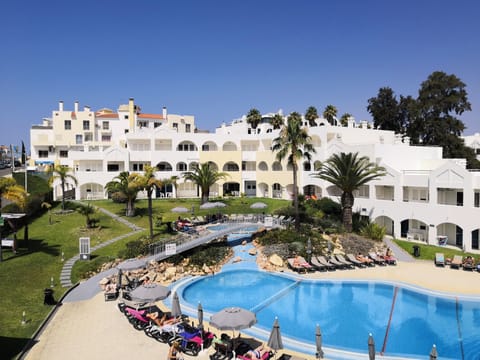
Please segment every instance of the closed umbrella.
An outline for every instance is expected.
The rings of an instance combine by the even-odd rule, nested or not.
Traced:
[[[274,322],[267,345],[267,346],[276,351],[282,349],[283,349],[283,344],[281,335],[280,330],[278,319],[276,316]]]
[[[199,328],[203,328],[203,308],[200,302],[199,301],[197,310],[198,326]]]
[[[173,296],[172,303],[172,307],[171,312],[173,317],[177,317],[182,315],[179,298],[177,292],[175,292]]]
[[[368,346],[369,360],[375,360],[375,343],[373,337],[371,333],[369,333],[368,342]]]
[[[170,294],[170,288],[157,284],[146,284],[148,285],[143,285],[136,288],[129,293],[133,301],[146,302],[155,302],[167,298]]]
[[[256,202],[250,205],[251,210],[252,209],[263,209],[267,207],[268,205],[262,202]]]
[[[430,353],[430,360],[436,360],[438,357],[437,348],[436,350],[436,345],[434,344]]]
[[[175,207],[170,211],[177,213],[185,213],[189,211],[187,208],[183,207]]]
[[[324,355],[324,353],[322,347],[322,336],[320,327],[317,323],[316,328],[315,338],[316,348],[316,357],[322,359]]]

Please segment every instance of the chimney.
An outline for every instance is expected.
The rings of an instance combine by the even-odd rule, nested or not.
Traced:
[[[78,113],[79,109],[79,102],[77,101],[75,101],[74,106],[74,112],[77,113]]]
[[[164,106],[162,110],[162,115],[164,120],[168,119],[167,118],[167,108]]]
[[[64,103],[63,101],[59,101],[59,110],[60,112],[64,111]]]
[[[90,111],[90,107],[88,106],[84,106],[84,111],[86,112]]]
[[[128,108],[129,112],[129,125],[130,131],[134,132],[135,125],[135,110],[134,98],[129,98]]]

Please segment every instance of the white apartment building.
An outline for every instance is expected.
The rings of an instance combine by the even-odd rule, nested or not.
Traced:
[[[265,115],[260,125],[255,129],[250,128],[245,117],[220,126],[213,133],[197,130],[193,116],[168,114],[166,107],[158,114],[143,113],[131,98],[127,105],[120,105],[116,111],[104,108],[94,112],[88,107],[80,109],[77,101],[73,110],[66,110],[62,101],[50,118],[43,119],[43,123],[31,127],[31,165],[41,168],[53,164],[67,165],[73,169],[78,185],[74,190],[76,199],[90,199],[107,198],[103,187],[122,171],[141,172],[146,164],[158,167],[157,178],[163,179],[178,176],[178,186],[159,189],[155,197],[199,197],[199,191],[194,184],[183,180],[182,173],[193,168],[195,164],[210,162],[219,170],[230,174],[227,179],[214,185],[211,190],[214,196],[251,196],[290,199],[293,192],[292,173],[286,162],[278,162],[271,148],[273,140],[280,133],[269,124],[269,114]],[[479,251],[480,207],[480,172],[467,171],[465,159],[442,159],[442,148],[410,146],[408,139],[389,131],[373,129],[365,122],[357,125],[352,117],[347,127],[333,126],[323,119],[317,119],[317,126],[311,127],[305,122],[316,151],[311,162],[304,162],[299,170],[299,187],[300,193],[339,200],[339,189],[313,176],[320,163],[337,152],[358,152],[387,169],[388,175],[363,187],[356,193],[354,210],[387,228],[387,232],[396,237],[412,238],[434,244],[440,240],[469,251]],[[61,197],[60,184],[54,185],[54,197]]]

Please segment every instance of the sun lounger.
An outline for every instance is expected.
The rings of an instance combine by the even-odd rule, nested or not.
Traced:
[[[443,253],[436,253],[435,256],[434,262],[436,266],[445,266],[445,258]]]
[[[314,256],[312,256],[312,258],[310,262],[312,266],[316,269],[320,271],[326,271],[328,268],[328,266],[320,263],[316,257]]]
[[[295,258],[291,258],[287,259],[287,261],[292,270],[299,272],[304,271],[302,272],[312,271],[314,270],[313,266],[308,263],[303,257],[299,256],[298,256],[296,262]]]
[[[459,269],[462,265],[463,261],[463,256],[459,255],[454,255],[454,256],[451,262],[450,267],[453,268]]]
[[[347,254],[345,255],[347,259],[347,260],[354,264],[355,266],[360,267],[366,267],[367,265],[366,263],[358,260],[356,258],[353,254]]]
[[[468,270],[473,271],[475,268],[475,261],[473,257],[471,256],[467,256],[463,261],[462,265],[464,270]]]
[[[397,259],[392,255],[389,256],[385,255],[381,258],[383,258],[387,264],[392,265],[396,265],[397,263]]]
[[[336,254],[338,255],[335,255],[336,259],[341,263],[345,265],[345,268],[349,268],[352,269],[356,266],[353,263],[347,260],[346,260],[344,256],[340,254]]]
[[[317,256],[316,259],[318,262],[320,264],[324,266],[329,270],[335,270],[336,268],[336,266],[328,261],[324,256]]]
[[[340,269],[344,269],[346,268],[346,264],[339,262],[335,257],[331,257],[327,260],[337,268]]]
[[[386,265],[386,261],[375,253],[373,252],[369,252],[368,255],[376,264],[381,265]]]

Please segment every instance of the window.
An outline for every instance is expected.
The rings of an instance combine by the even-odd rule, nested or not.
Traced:
[[[59,152],[59,156],[62,158],[68,158],[68,150],[60,150]]]
[[[174,130],[175,128],[178,132],[178,123],[173,123],[172,126]]]
[[[39,150],[38,154],[39,158],[47,158],[48,156],[48,151],[46,150]]]
[[[104,142],[110,142],[111,140],[111,135],[106,135],[102,134],[101,141]]]
[[[140,128],[147,127],[148,127],[148,122],[146,121],[138,121],[138,125]]]
[[[129,133],[129,129],[124,129],[124,133],[126,134]]]
[[[134,163],[133,166],[133,171],[143,171],[144,167],[144,164],[142,163]]]
[[[187,171],[187,164],[182,162],[181,162],[179,163],[178,163],[176,167],[177,171]]]
[[[83,123],[83,130],[90,130],[90,122],[88,120],[84,120]]]
[[[76,136],[76,144],[81,144],[83,143],[83,139],[82,135],[78,134]]]
[[[156,128],[162,125],[160,124],[162,123],[157,122],[154,123],[154,128]]]
[[[186,125],[185,131],[187,132],[191,132],[191,124],[186,124],[185,127]]]
[[[85,133],[84,140],[85,141],[92,141],[93,139],[93,134],[91,133]]]
[[[474,207],[480,207],[480,194],[479,192],[475,192],[474,195]]]
[[[102,129],[105,130],[109,130],[109,122],[107,121],[103,121],[102,124]]]
[[[71,120],[65,120],[64,123],[64,129],[67,130],[71,130]]]
[[[119,170],[119,164],[108,164],[107,167],[107,171],[112,172],[120,171]]]
[[[124,119],[127,119],[125,120],[129,119],[129,116],[128,115],[124,115]]]

